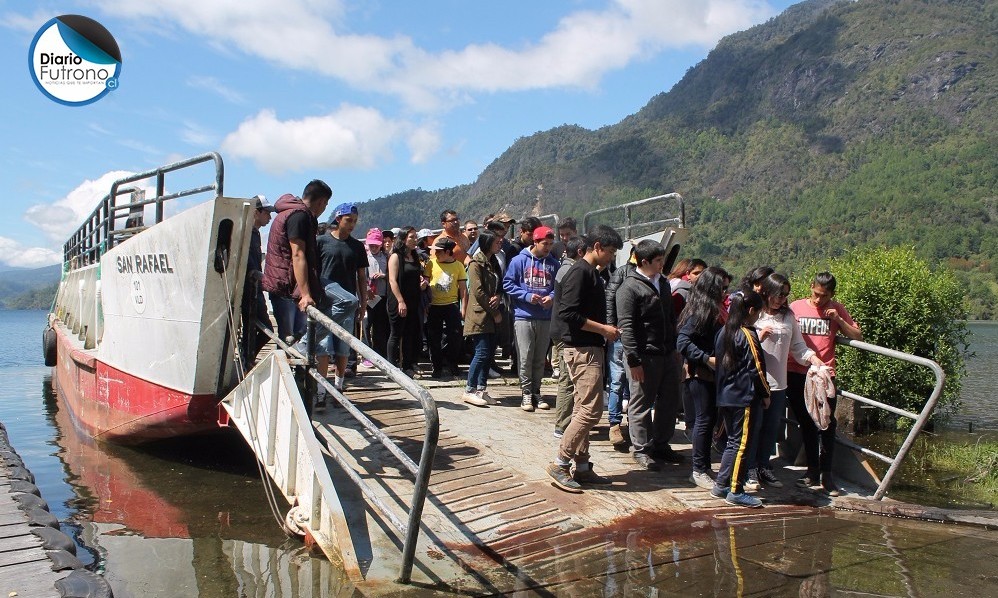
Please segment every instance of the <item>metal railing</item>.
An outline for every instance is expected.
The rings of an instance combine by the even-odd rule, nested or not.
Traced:
[[[615,206],[595,210],[587,213],[583,219],[583,231],[589,231],[593,217],[623,211],[623,224],[613,227],[621,232],[625,240],[633,238],[632,229],[638,227],[658,230],[670,226],[676,226],[680,228],[685,228],[685,206],[683,197],[678,193],[669,193],[638,200]],[[634,223],[633,210],[640,207],[650,207],[657,204],[668,205],[669,202],[674,202],[679,205],[674,207],[674,211],[668,213],[677,213],[673,217],[650,221],[643,219]]]
[[[369,418],[312,367],[307,368],[309,375],[325,388],[328,395],[333,397],[413,475],[415,487],[409,511],[408,522],[403,523],[375,491],[356,473],[347,460],[329,446],[329,453],[347,475],[359,488],[370,503],[404,536],[403,555],[399,583],[410,583],[421,517],[428,489],[428,484],[439,436],[439,417],[436,404],[429,392],[376,352],[316,308],[310,306],[307,311],[308,317],[308,335],[307,358],[314,354],[314,347],[316,327],[321,325],[350,346],[360,358],[367,359],[410,395],[418,400],[423,410],[425,427],[424,440],[418,465],[407,455]]]
[[[110,191],[64,245],[64,262],[70,270],[98,262],[101,256],[118,242],[148,228],[143,221],[144,206],[155,205],[155,224],[161,223],[164,216],[164,202],[178,198],[213,191],[220,197],[223,191],[224,166],[219,153],[211,152],[119,179],[112,183]],[[169,194],[165,192],[165,177],[167,173],[197,165],[213,160],[215,167],[215,179],[213,183]],[[141,190],[128,184],[150,179],[156,178],[156,196],[151,199],[145,199]],[[124,227],[118,228],[115,222],[124,214],[128,215]],[[118,205],[118,196],[131,195],[131,201]]]
[[[857,444],[845,438],[837,437],[836,441],[865,455],[889,464],[888,470],[881,480],[873,496],[874,500],[882,500],[896,474],[918,435],[929,420],[941,394],[945,380],[945,373],[936,361],[861,341],[849,339],[838,335],[835,340],[837,344],[900,360],[928,368],[935,376],[934,387],[921,411],[916,413],[895,407],[854,393],[846,390],[838,389],[838,394],[843,397],[884,410],[896,415],[914,420],[912,427],[895,456],[892,458]]]

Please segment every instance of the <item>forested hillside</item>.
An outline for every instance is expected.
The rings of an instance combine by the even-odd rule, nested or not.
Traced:
[[[767,23],[725,38],[670,91],[654,96],[642,110],[615,125],[595,131],[567,125],[517,140],[471,184],[437,191],[410,190],[365,204],[364,225],[433,225],[445,205],[474,218],[501,209],[517,214],[555,212],[578,217],[592,209],[674,190],[687,198],[687,224],[693,229],[687,255],[698,255],[738,272],[763,262],[788,271],[854,247],[914,245],[918,255],[955,270],[967,288],[974,317],[997,317],[998,220],[998,71],[998,0],[813,0],[796,5]]]

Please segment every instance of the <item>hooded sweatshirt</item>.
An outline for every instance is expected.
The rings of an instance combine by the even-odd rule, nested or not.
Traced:
[[[530,302],[534,296],[543,297],[549,296],[553,298],[556,273],[560,263],[550,254],[542,258],[535,257],[529,248],[525,248],[509,262],[503,280],[503,288],[513,301],[515,319],[551,320],[553,310]]]

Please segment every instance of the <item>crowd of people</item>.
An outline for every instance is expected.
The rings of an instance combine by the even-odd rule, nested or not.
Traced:
[[[286,193],[272,206],[258,195],[248,280],[260,280],[259,290],[244,295],[244,310],[269,326],[262,293],[268,292],[279,337],[301,342],[306,332],[305,309],[313,305],[408,375],[415,377],[426,345],[432,378],[462,376],[460,365],[470,353],[463,402],[482,408],[500,402],[488,393],[488,380],[499,375],[497,356],[508,357],[519,379],[521,409],[528,412],[553,408],[540,386],[549,366],[556,380],[554,436],[560,443],[547,470],[555,486],[570,493],[610,482],[593,469],[588,449],[590,433],[608,411],[609,439],[618,449],[631,450],[636,468],[653,471],[688,460],[670,446],[680,410],[692,445],[690,482],[733,505],[761,507],[752,490],[783,485],[770,467],[788,404],[799,425],[808,466],[798,485],[838,495],[831,471],[835,431],[834,396],[826,398],[819,418],[808,393],[810,376],[834,382],[836,334],[861,339],[861,330],[842,305],[833,300],[837,280],[827,271],[812,280],[810,296],[788,304],[790,286],[786,277],[766,265],[752,270],[732,289],[733,278],[724,268],[685,258],[666,271],[667,247],[647,239],[635,244],[625,265],[615,267],[624,240],[613,228],[600,224],[580,236],[574,220],[568,217],[552,229],[533,216],[518,221],[504,212],[462,222],[454,209],[441,212],[439,232],[411,227],[367,230],[363,242],[353,237],[360,211],[352,202],[336,205],[326,226],[318,223],[333,193],[327,184],[314,179],[299,197]],[[339,391],[356,371],[349,345],[320,327],[312,343],[318,371],[326,377],[331,363],[333,386]],[[259,229],[273,216],[264,263]],[[717,473],[712,467],[711,446],[724,445]],[[325,408],[325,390],[321,385],[313,402],[316,410]]]

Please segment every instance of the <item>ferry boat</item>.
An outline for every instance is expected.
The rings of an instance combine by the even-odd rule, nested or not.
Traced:
[[[223,196],[223,162],[214,152],[116,180],[94,211],[64,245],[63,273],[43,339],[46,365],[55,366],[55,379],[78,423],[96,439],[129,444],[208,431],[219,427],[219,402],[237,383],[234,353],[254,208],[251,200]],[[186,176],[213,167],[211,183],[168,194],[165,175],[183,170]],[[166,218],[165,201],[212,193],[213,198]],[[155,197],[147,200],[138,184],[155,179]],[[146,212],[152,212],[152,222],[147,222]]]

